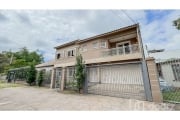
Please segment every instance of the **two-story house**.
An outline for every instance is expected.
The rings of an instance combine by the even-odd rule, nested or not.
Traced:
[[[125,97],[127,98],[146,99],[144,83],[144,78],[142,72],[143,71],[142,66],[142,62],[144,59],[144,55],[140,33],[139,27],[138,23],[134,25],[122,28],[95,36],[80,40],[75,40],[55,47],[56,51],[54,66],[52,71],[51,84],[51,88],[59,88],[62,90],[69,87],[69,82],[70,84],[73,80],[74,67],[75,65],[77,52],[78,53],[82,54],[83,60],[85,61],[87,74],[86,74],[88,93],[99,94],[104,95]]]

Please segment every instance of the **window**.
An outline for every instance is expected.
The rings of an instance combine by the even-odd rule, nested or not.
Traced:
[[[118,43],[116,45],[117,48],[119,48],[117,50],[119,50],[117,51],[118,52],[118,54],[129,54],[131,52],[131,49],[130,49],[130,42],[129,41],[128,42],[121,42],[121,43]],[[119,52],[118,51],[119,51]],[[120,52],[121,51],[121,52]]]
[[[73,56],[75,56],[75,51],[73,50],[69,50],[68,53],[68,57]]]
[[[174,64],[173,63],[172,67],[175,79],[175,81],[180,81],[180,73],[179,75],[180,71],[180,64],[176,64],[178,63]]]
[[[69,72],[68,73],[69,77],[73,77],[75,71],[74,68],[69,68],[68,70]]]
[[[62,56],[61,55],[59,52],[57,55],[57,59],[58,59]]]
[[[61,76],[61,71],[60,72],[59,70],[58,75]]]
[[[98,42],[94,42],[93,44],[93,48],[98,48]]]
[[[87,51],[87,45],[86,44],[81,46],[81,51],[83,52]]]
[[[100,45],[101,48],[106,48],[106,41],[102,41]]]

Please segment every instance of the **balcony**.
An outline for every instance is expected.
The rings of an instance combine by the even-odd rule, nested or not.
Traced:
[[[113,62],[129,60],[134,60],[141,59],[143,57],[138,44],[131,44],[133,45],[122,46],[124,47],[119,47],[108,49],[102,49],[98,51],[88,51],[83,53],[83,57],[85,62],[85,64],[93,64],[109,62]],[[56,63],[55,67],[60,67],[71,66],[75,65],[75,57],[72,58],[64,59]]]
[[[139,47],[139,45],[138,44],[135,44],[131,45],[125,46],[113,48],[102,51],[102,55],[103,57],[110,56],[125,55],[129,54],[138,53],[140,52]]]

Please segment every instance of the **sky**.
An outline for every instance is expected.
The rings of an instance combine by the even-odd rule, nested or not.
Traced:
[[[107,32],[137,23],[141,24],[140,25],[141,32],[143,44],[148,46],[148,49],[158,49],[173,50],[180,49],[180,32],[172,25],[172,21],[180,17],[180,10],[0,10],[0,51],[18,51],[23,47],[27,47],[31,51],[38,50],[44,57],[46,62],[55,58],[55,51],[54,47],[73,40],[86,38],[106,32]]]

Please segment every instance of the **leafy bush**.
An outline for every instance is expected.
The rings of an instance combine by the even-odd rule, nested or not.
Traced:
[[[84,88],[83,87],[85,79],[85,75],[84,70],[85,66],[83,62],[83,59],[81,54],[80,54],[76,56],[76,60],[75,71],[74,78],[77,82],[77,88],[79,91],[80,94],[80,90]]]
[[[41,70],[38,75],[37,81],[39,88],[42,84],[44,79],[44,74],[42,70]]]
[[[31,86],[33,84],[35,84],[36,76],[36,70],[34,65],[31,65],[29,70],[27,74],[27,81],[26,82]]]

